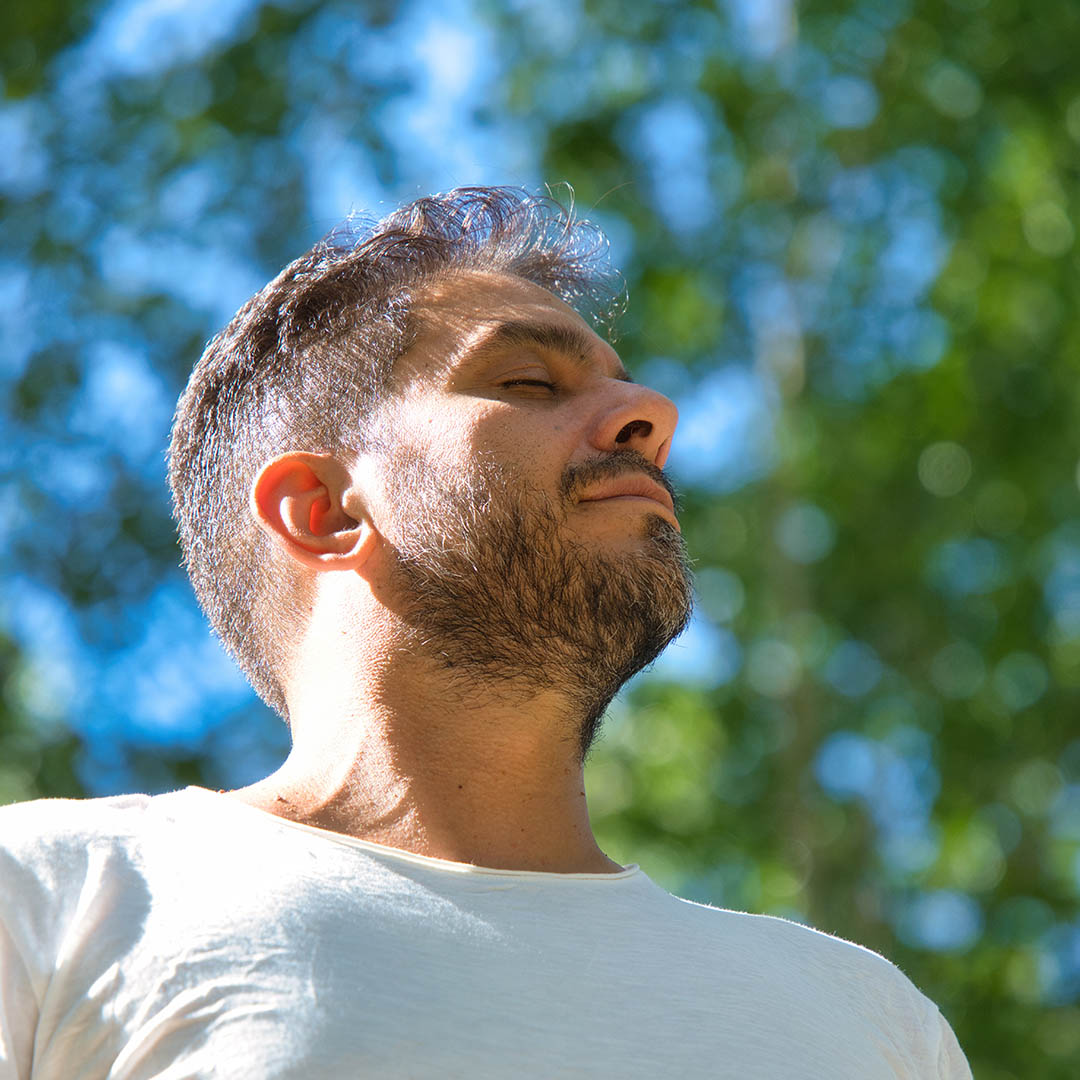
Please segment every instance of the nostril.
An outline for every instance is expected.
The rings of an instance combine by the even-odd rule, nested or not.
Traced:
[[[620,430],[615,439],[616,443],[625,443],[635,436],[648,437],[652,431],[652,423],[642,420],[636,420],[627,424]]]

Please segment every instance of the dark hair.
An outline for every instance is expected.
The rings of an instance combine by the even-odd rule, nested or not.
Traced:
[[[606,265],[606,240],[598,229],[549,197],[532,196],[520,189],[472,187],[418,199],[364,230],[349,221],[292,263],[244,305],[228,325],[208,345],[178,401],[169,451],[169,478],[185,563],[198,599],[213,628],[261,697],[287,719],[283,677],[310,610],[310,583],[291,562],[279,556],[249,510],[249,493],[261,466],[272,457],[291,450],[338,454],[366,450],[373,416],[389,395],[394,362],[409,348],[416,328],[411,309],[416,289],[459,272],[509,273],[544,287],[568,303],[595,316],[612,316],[620,294]]]

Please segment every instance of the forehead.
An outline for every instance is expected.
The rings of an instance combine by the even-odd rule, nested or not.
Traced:
[[[466,272],[445,277],[425,286],[415,294],[416,307],[433,320],[452,321],[462,324],[487,321],[494,309],[528,312],[550,311],[584,323],[576,311],[552,293],[538,285],[514,275],[483,272]]]
[[[418,376],[452,368],[468,358],[501,347],[527,345],[567,354],[576,362],[593,366],[615,377],[629,379],[614,349],[604,341],[572,307],[542,287],[512,275],[477,273],[458,274],[427,286],[415,294],[413,310],[417,325],[417,337],[404,365],[406,377]]]

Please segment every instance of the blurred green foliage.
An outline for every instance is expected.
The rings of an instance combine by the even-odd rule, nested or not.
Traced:
[[[685,531],[699,570],[699,618],[687,641],[616,703],[588,769],[593,820],[605,849],[693,899],[791,916],[883,951],[943,1007],[981,1080],[1080,1075],[1080,572],[1077,217],[1080,164],[1080,8],[1072,0],[915,2],[531,3],[468,5],[323,4],[225,4],[203,31],[147,36],[123,5],[9,5],[0,15],[7,164],[1,168],[0,296],[4,298],[4,600],[0,625],[0,799],[230,781],[253,775],[284,748],[282,731],[230,678],[186,600],[167,514],[161,458],[170,406],[202,344],[252,289],[334,223],[342,189],[359,202],[472,182],[570,181],[580,211],[608,228],[632,298],[617,341],[627,364],[681,402],[685,431],[672,465],[686,492]]]

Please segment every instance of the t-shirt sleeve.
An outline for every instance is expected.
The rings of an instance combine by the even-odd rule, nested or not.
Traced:
[[[62,800],[44,800],[0,807],[0,1080],[29,1080],[40,1007],[51,976],[72,899],[77,898],[86,870],[86,841],[67,825],[70,804]]]
[[[972,1080],[972,1074],[965,1056],[951,1027],[935,1003],[919,991],[895,965],[882,960],[895,975],[888,1020],[883,1015],[882,1028],[892,1030],[898,1052],[901,1045],[907,1049],[897,1054],[898,1062],[903,1060],[903,1067],[896,1066],[897,1075],[905,1080]]]
[[[32,1050],[37,1019],[37,1003],[28,969],[18,944],[5,924],[0,920],[0,1080],[29,1080]]]
[[[35,885],[35,875],[21,856],[27,839],[23,829],[25,816],[9,806],[0,811],[0,1080],[29,1080],[32,1050],[38,1014],[38,999],[31,972],[32,962],[28,954],[34,947],[27,933],[31,923],[29,914],[40,902]]]
[[[937,1080],[972,1080],[972,1072],[965,1056],[951,1027],[941,1014],[934,1008],[938,1029],[938,1049]]]

